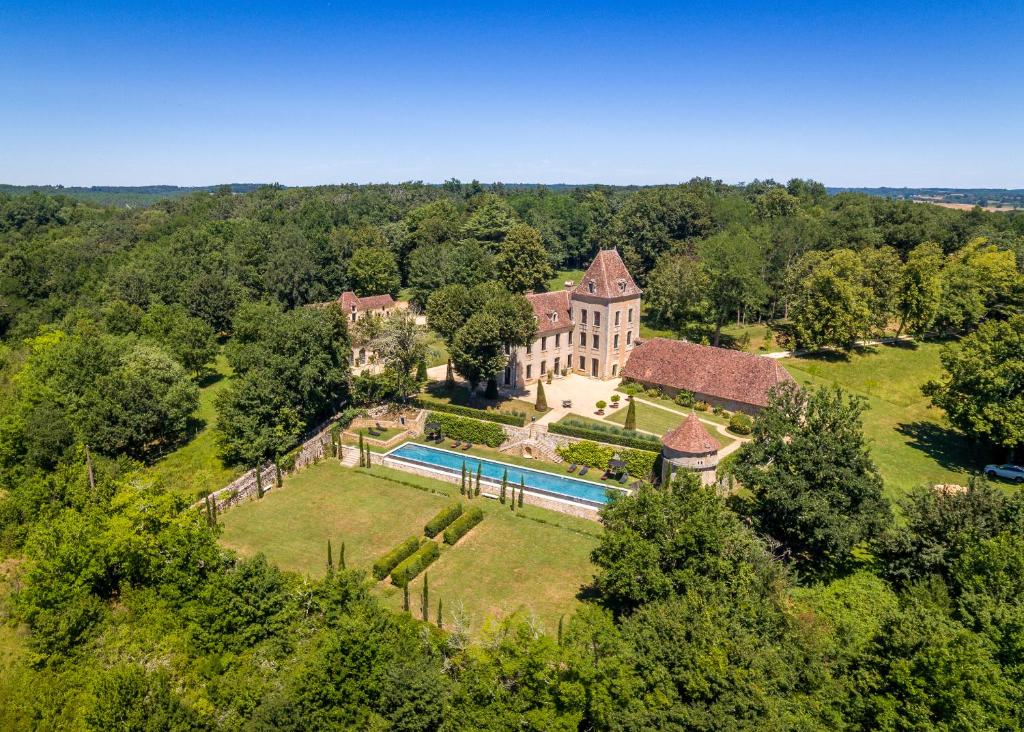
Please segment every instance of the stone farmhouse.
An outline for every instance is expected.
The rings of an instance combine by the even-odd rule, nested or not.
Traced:
[[[649,387],[656,386],[672,396],[682,390],[692,392],[696,398],[727,410],[755,415],[768,404],[768,392],[779,383],[793,381],[791,376],[776,360],[738,351],[655,337],[633,349],[629,362],[621,372],[623,377]]]
[[[555,375],[579,374],[598,379],[611,379],[620,376],[638,338],[642,290],[634,282],[617,250],[612,249],[599,252],[579,283],[567,282],[563,290],[543,293],[528,293],[526,297],[532,305],[537,322],[537,336],[531,345],[509,350],[509,362],[500,378],[501,385],[507,387],[522,387],[547,376],[549,372]]]
[[[396,309],[398,305],[390,294],[376,295],[360,297],[351,291],[345,291],[334,303],[323,303],[318,305],[323,306],[331,304],[338,304],[350,327],[361,318],[371,315],[384,316]],[[356,367],[362,367],[373,361],[374,354],[368,351],[365,346],[354,345],[352,349],[352,357],[351,366]]]

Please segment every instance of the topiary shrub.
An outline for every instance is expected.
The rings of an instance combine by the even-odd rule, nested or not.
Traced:
[[[463,506],[459,501],[446,507],[439,512],[425,524],[424,533],[427,537],[433,538],[447,527],[463,513]]]
[[[693,407],[695,400],[695,396],[692,391],[682,390],[674,397],[674,402],[678,405],[687,408]]]
[[[445,414],[430,411],[428,419],[438,423],[443,435],[452,439],[484,444],[490,447],[497,447],[503,443],[506,438],[504,431],[499,424]]]
[[[724,410],[722,407],[718,406],[714,406],[712,409],[713,414],[718,415],[720,415],[724,414]]]
[[[710,406],[707,402],[703,401],[697,401],[693,404],[693,408],[697,411],[705,412],[709,410]]]
[[[645,396],[652,398],[657,398],[661,396],[661,391],[656,387],[649,387],[644,392]]]
[[[743,413],[736,413],[730,418],[728,428],[731,432],[741,435],[748,435],[752,433],[753,427],[753,421],[749,416]]]
[[[372,570],[372,574],[378,581],[384,579],[399,564],[418,550],[422,540],[418,537],[413,536],[408,538],[399,545],[373,563]]]
[[[435,560],[440,556],[440,548],[436,542],[426,541],[420,546],[418,550],[395,567],[391,573],[391,582],[397,586],[404,587]]]
[[[546,412],[548,409],[543,383],[538,382],[537,387],[537,393],[535,405],[535,409],[539,412]]]
[[[631,399],[628,406],[626,416],[624,422],[624,429],[632,431],[636,431],[636,402]]]
[[[445,544],[453,545],[483,519],[483,511],[478,507],[473,507],[464,513],[444,531],[443,539]]]

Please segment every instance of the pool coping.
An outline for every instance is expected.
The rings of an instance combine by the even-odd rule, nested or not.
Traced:
[[[391,454],[408,443],[466,458],[489,462],[494,464],[544,475],[549,475],[589,486],[602,487],[606,490],[614,490],[628,496],[631,492],[628,488],[609,485],[534,469],[529,467],[478,456],[414,442],[406,442],[392,448],[381,457],[398,462],[404,462],[432,472],[449,476],[460,476],[462,471],[451,468],[446,468],[406,457]],[[598,509],[608,504],[608,502],[598,502],[525,485],[526,493],[531,493],[571,505]],[[501,481],[481,475],[480,482],[500,488]],[[517,484],[509,484],[517,488]]]

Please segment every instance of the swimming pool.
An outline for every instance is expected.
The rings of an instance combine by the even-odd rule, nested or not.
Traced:
[[[475,476],[479,465],[481,472],[482,480],[499,486],[506,469],[510,486],[518,486],[522,480],[528,491],[545,494],[559,498],[598,507],[608,502],[607,491],[612,490],[627,492],[623,488],[603,485],[565,476],[531,469],[425,445],[408,442],[390,451],[386,456],[402,461],[425,466],[459,476],[464,463],[469,474]]]

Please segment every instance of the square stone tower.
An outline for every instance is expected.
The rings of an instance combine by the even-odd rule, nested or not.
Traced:
[[[573,340],[572,369],[591,378],[610,379],[619,376],[639,334],[641,290],[635,283],[616,249],[601,250],[570,295],[570,317],[574,327],[571,336]]]

